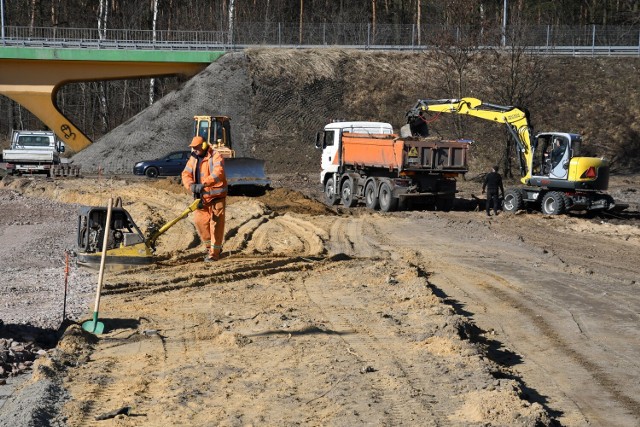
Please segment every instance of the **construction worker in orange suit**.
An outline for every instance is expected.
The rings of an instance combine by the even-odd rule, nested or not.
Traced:
[[[221,154],[215,150],[200,136],[195,136],[189,146],[193,150],[181,175],[184,187],[193,193],[195,198],[201,198],[201,203],[194,213],[194,222],[199,235],[206,248],[207,255],[203,261],[207,262],[216,261],[220,258],[224,233],[227,184],[224,168],[224,160]]]

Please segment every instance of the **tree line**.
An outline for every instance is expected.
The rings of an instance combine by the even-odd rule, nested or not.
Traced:
[[[109,29],[155,30],[172,31],[182,30],[234,32],[238,27],[281,22],[299,26],[301,41],[303,25],[313,23],[366,23],[374,27],[386,24],[414,24],[419,31],[426,26],[464,26],[473,30],[463,38],[444,35],[433,41],[452,77],[450,83],[452,95],[464,96],[464,75],[475,47],[484,44],[488,34],[499,40],[506,5],[507,24],[512,30],[511,70],[531,66],[523,57],[524,51],[518,47],[518,30],[530,25],[640,25],[639,0],[373,0],[356,1],[336,0],[158,0],[136,1],[114,0],[1,0],[4,26],[22,27],[97,28],[102,35]],[[91,138],[95,140],[178,86],[178,78],[167,77],[158,79],[78,83],[65,86],[57,95],[57,103],[67,116]],[[0,97],[0,141],[7,139],[11,129],[38,129],[43,125],[27,111],[5,97]],[[538,86],[537,80],[514,72],[511,84],[502,101],[506,103],[524,102]]]
[[[85,28],[101,21],[110,28],[152,29],[155,21],[158,29],[203,30],[228,30],[230,20],[239,23],[279,22],[415,24],[461,25],[456,11],[462,7],[473,12],[472,16],[475,21],[498,25],[503,19],[503,8],[506,2],[508,19],[515,17],[529,24],[550,25],[634,25],[640,23],[640,2],[636,0],[526,0],[404,0],[364,0],[356,1],[334,0],[165,0],[130,1],[121,0],[3,0],[5,25],[18,26],[56,26]]]

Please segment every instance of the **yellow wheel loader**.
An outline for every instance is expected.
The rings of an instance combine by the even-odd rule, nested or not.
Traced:
[[[265,164],[263,160],[245,157],[236,157],[236,153],[232,146],[230,118],[226,116],[217,116],[199,115],[194,117],[194,129],[193,136],[200,136],[211,146],[219,152],[225,159],[225,170],[230,194],[263,194],[270,184],[265,172]]]
[[[608,188],[609,174],[609,163],[604,158],[584,157],[579,156],[582,139],[580,135],[566,132],[542,132],[535,135],[529,122],[528,112],[513,106],[504,106],[486,103],[474,98],[461,99],[420,99],[406,115],[409,128],[414,132],[418,129],[424,134],[427,121],[424,113],[446,113],[472,116],[497,123],[505,124],[514,142],[524,187],[508,189],[505,193],[503,205],[505,212],[512,213],[525,208],[539,210],[548,215],[557,215],[571,210],[582,211],[622,210],[627,205],[617,205],[611,196],[602,192]]]
[[[107,239],[106,262],[108,267],[121,267],[145,265],[155,262],[154,252],[155,252],[157,239],[174,225],[199,207],[200,199],[195,199],[181,214],[158,229],[150,230],[148,237],[144,236],[129,214],[122,206],[122,201],[118,199],[111,213],[111,218]],[[107,207],[97,206],[82,206],[79,211],[77,235],[77,264],[91,268],[98,268],[100,264],[107,219]]]

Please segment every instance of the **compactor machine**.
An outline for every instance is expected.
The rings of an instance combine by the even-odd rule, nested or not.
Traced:
[[[177,217],[160,228],[150,230],[146,238],[133,220],[129,213],[122,207],[122,203],[119,198],[112,210],[108,236],[107,241],[106,262],[109,267],[117,266],[121,267],[147,265],[156,261],[154,256],[157,239],[170,228],[198,208],[201,199],[196,199]],[[90,268],[99,268],[101,260],[103,243],[106,227],[108,207],[100,206],[84,206],[79,209],[77,236],[77,263]]]

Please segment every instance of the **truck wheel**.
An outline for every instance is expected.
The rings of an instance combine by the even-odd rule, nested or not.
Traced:
[[[519,210],[523,209],[524,207],[523,197],[521,191],[518,189],[510,189],[505,192],[503,203],[503,209],[505,213],[515,213]]]
[[[146,169],[145,174],[148,178],[156,178],[158,175],[158,169],[154,167],[150,167]]]
[[[331,177],[326,181],[324,190],[325,202],[327,205],[332,206],[336,204],[338,200],[337,195],[335,191],[335,186],[334,179],[335,178]]]
[[[355,187],[353,179],[347,177],[342,184],[341,194],[342,202],[345,207],[350,208],[357,206],[357,200],[355,196]]]
[[[376,185],[374,181],[369,181],[365,187],[365,203],[367,207],[372,210],[377,210],[379,207],[379,201],[376,195]]]
[[[550,215],[558,215],[563,213],[565,208],[563,195],[559,192],[551,191],[544,196],[542,200],[541,209],[543,214]]]
[[[384,212],[388,212],[396,210],[398,203],[398,198],[394,197],[390,186],[387,182],[383,182],[380,187],[379,196],[379,201],[380,209]]]

